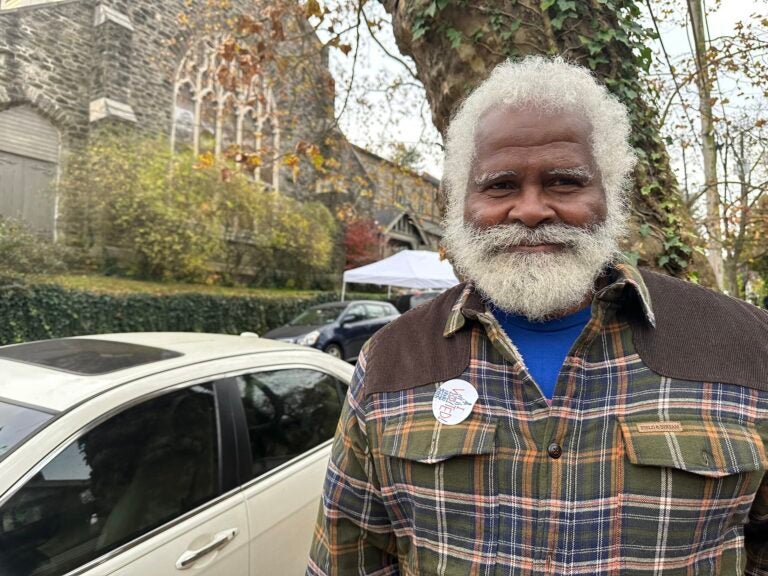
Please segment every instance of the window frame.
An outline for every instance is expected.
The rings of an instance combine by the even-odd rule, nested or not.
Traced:
[[[234,423],[237,433],[238,460],[237,469],[240,475],[240,490],[246,490],[255,485],[268,480],[294,464],[298,461],[326,448],[333,442],[333,437],[302,453],[274,468],[255,478],[251,477],[253,464],[252,451],[245,410],[242,403],[239,390],[234,380],[219,383],[228,391],[222,394],[227,396],[230,402],[236,405],[233,409]],[[336,389],[342,405],[344,401],[342,394],[347,392],[341,386],[349,386],[343,377],[333,371],[326,368],[305,362],[290,362],[260,367],[255,369],[238,371],[227,375],[227,379],[248,374],[254,374],[262,372],[272,372],[280,370],[303,369],[312,370],[333,378],[338,382]]]

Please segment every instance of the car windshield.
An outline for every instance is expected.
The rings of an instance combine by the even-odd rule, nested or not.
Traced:
[[[330,307],[322,307],[310,308],[291,321],[289,325],[294,326],[310,326],[326,324],[330,323],[336,320],[345,307],[340,306],[332,306]]]
[[[0,459],[24,439],[28,437],[47,421],[52,418],[53,414],[26,406],[21,406],[0,400]]]

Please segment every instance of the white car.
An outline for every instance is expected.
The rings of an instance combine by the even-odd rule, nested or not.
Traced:
[[[60,339],[0,347],[0,576],[166,576],[187,570],[197,575],[236,576],[304,574],[331,442],[353,367],[317,350],[253,337],[186,333],[136,333]]]

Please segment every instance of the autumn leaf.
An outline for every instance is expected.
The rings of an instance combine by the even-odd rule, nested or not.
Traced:
[[[215,160],[214,156],[212,152],[206,152],[198,156],[197,161],[194,166],[194,168],[199,170],[209,168],[213,165]]]
[[[273,7],[269,7],[266,11],[271,23],[272,34],[272,38],[277,41],[283,41],[285,38],[281,17],[282,18],[281,12],[277,9]]]
[[[226,65],[222,64],[218,69],[216,75],[219,82],[222,86],[229,86],[230,82],[230,74],[228,69]]]
[[[318,0],[308,0],[306,8],[306,12],[307,18],[314,17],[320,18],[322,20],[324,16],[324,12],[322,9]]]
[[[239,35],[248,36],[261,33],[263,28],[262,24],[250,17],[242,14],[239,19],[236,28]]]
[[[256,154],[250,154],[246,156],[245,164],[251,169],[256,169],[262,165],[262,160],[260,155]]]
[[[325,159],[317,145],[314,144],[309,146],[307,153],[313,166],[318,170],[322,170],[325,160]]]
[[[234,39],[230,37],[225,40],[222,43],[219,48],[219,53],[222,57],[222,58],[228,62],[230,62],[235,58],[236,54],[236,44]]]
[[[284,166],[293,168],[299,165],[300,161],[299,157],[295,154],[287,154],[283,159],[283,164]]]

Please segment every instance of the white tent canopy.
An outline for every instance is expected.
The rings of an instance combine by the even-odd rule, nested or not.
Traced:
[[[344,300],[347,283],[363,283],[421,289],[442,289],[449,288],[459,283],[451,265],[447,260],[440,261],[439,254],[435,252],[416,250],[403,250],[387,258],[365,266],[345,271],[343,275],[343,283],[341,299]]]

